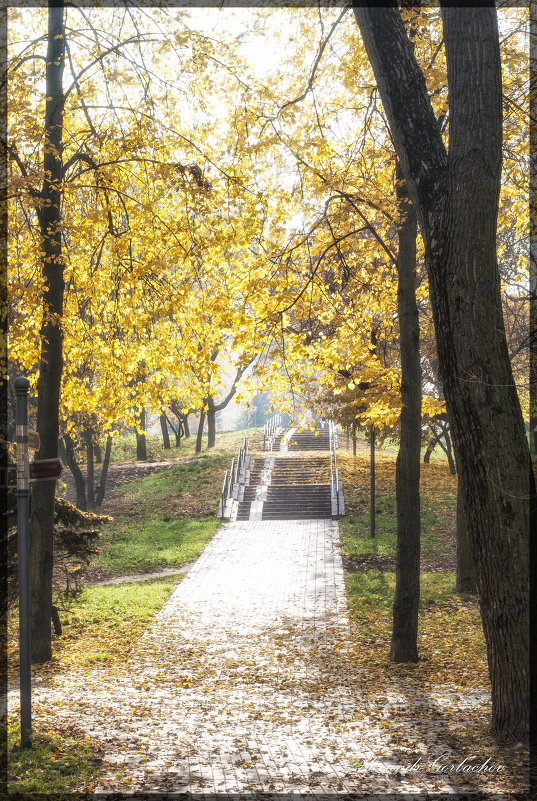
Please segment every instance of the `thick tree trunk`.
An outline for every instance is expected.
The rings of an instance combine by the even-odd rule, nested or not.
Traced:
[[[398,277],[398,307],[401,371],[401,422],[400,445],[396,463],[397,544],[396,561],[396,587],[393,608],[393,628],[391,641],[390,660],[397,662],[414,662],[418,660],[417,640],[418,632],[418,612],[420,592],[420,486],[421,420],[421,375],[419,341],[419,315],[416,300],[416,249],[417,223],[415,211],[409,200],[407,191],[398,168],[397,173],[397,193],[401,222],[399,230],[399,249],[397,265]]]
[[[208,400],[207,423],[208,423],[207,446],[209,448],[215,447],[216,433],[216,412],[215,407],[214,400],[210,394]]]
[[[167,418],[164,413],[159,416],[163,441],[163,445],[164,449],[170,449],[170,440],[167,423]]]
[[[142,407],[140,413],[140,427],[143,433],[139,433],[136,429],[136,459],[139,461],[147,461],[147,451],[145,430],[146,424],[146,412],[144,407]]]
[[[472,557],[464,504],[463,495],[461,489],[461,484],[459,478],[457,497],[456,526],[456,591],[459,593],[469,593],[473,594],[477,593],[474,563]]]
[[[94,448],[95,462],[98,464],[102,464],[102,453],[100,443],[98,439],[97,438],[94,444]]]
[[[86,461],[87,506],[90,511],[95,509],[95,483],[94,460],[94,455],[93,432],[90,428],[85,433]]]
[[[202,448],[202,442],[203,432],[205,421],[205,412],[204,408],[202,408],[199,419],[197,436],[196,440],[195,453],[200,453]]]
[[[510,364],[504,329],[496,248],[496,227],[501,169],[502,127],[502,90],[496,10],[492,7],[442,7],[448,76],[450,140],[448,157],[428,95],[424,77],[413,55],[398,8],[354,7],[402,167],[417,213],[424,242],[441,377],[464,500],[485,635],[492,692],[492,731],[504,737],[525,738],[529,728],[529,498],[535,496],[535,485],[520,406]]]
[[[86,494],[86,482],[76,459],[75,450],[73,441],[69,435],[64,435],[65,451],[66,460],[74,479],[76,495],[76,507],[82,511],[87,511],[88,508]]]
[[[48,9],[48,21],[46,69],[46,93],[43,167],[44,173],[38,216],[42,241],[43,309],[43,320],[41,328],[41,352],[39,365],[37,427],[40,437],[40,449],[36,459],[57,457],[59,431],[59,405],[61,380],[63,365],[63,340],[61,326],[63,310],[64,281],[61,236],[61,208],[63,108],[64,101],[62,88],[65,50],[64,9],[59,1]],[[30,523],[30,589],[32,662],[41,663],[51,659],[51,633],[54,504],[56,485],[54,481],[34,482],[32,489],[32,511]]]
[[[104,499],[106,486],[107,475],[109,467],[112,447],[112,435],[107,436],[104,459],[102,465],[99,481],[99,485],[96,498],[96,506],[100,507]]]

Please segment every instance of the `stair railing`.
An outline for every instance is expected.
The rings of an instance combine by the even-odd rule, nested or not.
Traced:
[[[336,450],[337,446],[337,431],[334,423],[331,419],[329,422],[329,436],[330,458],[331,482],[331,492],[335,493],[337,513],[339,516],[339,479]]]
[[[263,450],[266,451],[268,442],[270,445],[270,450],[272,450],[272,441],[277,430],[281,424],[281,417],[280,413],[276,413],[266,422],[264,427],[263,442]]]
[[[227,501],[232,497],[234,485],[240,481],[240,474],[246,462],[246,458],[248,454],[249,446],[249,440],[247,440],[245,434],[242,445],[239,448],[237,457],[232,457],[230,468],[225,471],[224,481],[222,486],[220,503],[219,516],[223,517]]]

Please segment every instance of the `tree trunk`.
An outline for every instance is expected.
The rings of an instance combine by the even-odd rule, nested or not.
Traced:
[[[376,511],[375,506],[376,502],[375,495],[375,430],[373,425],[370,428],[370,537],[375,538]]]
[[[443,430],[443,434],[446,444],[445,450],[448,461],[449,470],[451,475],[456,475],[456,468],[454,460],[453,455],[451,444],[451,440],[447,428]]]
[[[443,29],[447,63],[450,143],[447,156],[422,73],[415,59],[398,9],[362,6],[354,8],[412,200],[416,208],[424,244],[436,336],[439,365],[465,508],[482,614],[492,692],[492,731],[502,737],[524,739],[529,731],[529,499],[535,497],[535,484],[519,401],[510,364],[503,323],[500,284],[496,250],[496,228],[502,159],[502,92],[497,19],[494,7],[442,7]]]
[[[85,480],[76,459],[75,450],[73,441],[69,435],[64,435],[65,450],[66,460],[74,479],[76,495],[76,507],[82,511],[87,511],[88,508],[86,494],[86,485]]]
[[[352,433],[352,443],[353,457],[356,457],[357,449],[356,427],[356,424],[353,424]]]
[[[458,483],[457,501],[456,524],[457,559],[456,566],[456,591],[459,593],[470,593],[475,594],[477,591],[474,564],[472,557],[469,538],[460,479]]]
[[[39,206],[37,212],[41,235],[43,290],[43,320],[40,333],[41,343],[38,386],[37,430],[40,436],[40,449],[36,459],[57,457],[59,431],[59,407],[61,380],[63,365],[63,342],[61,319],[63,313],[64,273],[61,237],[61,210],[63,107],[64,101],[62,88],[65,46],[64,11],[63,4],[59,1],[48,9],[48,20],[46,70],[46,94],[43,160],[44,175]],[[31,649],[33,663],[41,663],[51,660],[51,631],[54,506],[56,483],[52,481],[35,482],[32,488],[32,511],[30,523],[30,567]]]
[[[146,412],[144,407],[142,407],[140,413],[140,427],[143,433],[139,433],[138,429],[136,429],[136,459],[139,461],[147,461],[147,451],[145,430],[146,424]]]
[[[100,443],[98,439],[94,442],[94,448],[95,462],[98,464],[102,464],[102,453]]]
[[[409,200],[407,190],[398,167],[396,172],[397,182],[397,194],[401,221],[399,231],[399,250],[397,263],[398,279],[398,306],[401,370],[401,422],[400,445],[396,462],[397,547],[396,560],[396,585],[393,609],[393,628],[391,641],[390,660],[396,662],[416,662],[418,658],[417,642],[418,630],[418,612],[420,592],[420,486],[421,420],[421,376],[419,338],[419,315],[416,300],[416,249],[417,223],[415,211]]]
[[[87,504],[90,511],[95,509],[95,488],[94,465],[94,455],[93,432],[90,428],[85,433],[86,461],[87,473],[86,477],[87,489]]]
[[[214,400],[210,394],[208,397],[208,404],[207,420],[208,424],[207,447],[211,448],[215,446],[216,432],[216,412],[215,407]]]
[[[96,506],[100,507],[104,499],[108,469],[110,461],[112,445],[112,436],[108,434],[106,442],[104,461],[103,460],[99,481],[99,485],[96,498]]]
[[[164,413],[159,416],[163,441],[163,445],[164,449],[170,449],[170,439],[167,424],[167,418]]]
[[[190,438],[191,435],[189,425],[188,418],[188,414],[185,414],[180,416],[183,424],[184,436],[186,438]]]
[[[206,409],[202,408],[199,419],[197,436],[196,440],[195,453],[200,453],[202,448],[202,442],[203,432],[205,420],[205,410]]]

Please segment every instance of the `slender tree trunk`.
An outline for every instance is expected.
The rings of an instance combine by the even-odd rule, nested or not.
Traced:
[[[100,507],[104,499],[106,486],[107,476],[110,462],[112,445],[112,435],[107,436],[104,459],[99,480],[99,485],[96,498],[96,506]]]
[[[190,438],[191,435],[189,425],[188,418],[188,414],[185,414],[180,416],[183,424],[184,436],[186,438]]]
[[[505,738],[526,739],[529,729],[529,709],[536,711],[537,694],[529,694],[529,565],[530,499],[535,499],[535,484],[519,400],[508,354],[502,314],[501,290],[496,251],[496,232],[502,156],[502,91],[497,17],[495,7],[442,7],[443,29],[447,64],[449,113],[449,157],[430,102],[424,77],[415,59],[397,7],[370,7],[364,4],[354,10],[375,76],[393,139],[418,216],[429,275],[429,291],[435,327],[439,365],[465,508],[478,588],[492,691],[492,731]]]
[[[87,511],[86,485],[84,477],[77,462],[74,445],[73,441],[69,435],[64,435],[65,450],[66,460],[74,479],[76,495],[76,504],[77,508],[83,511]]]
[[[470,593],[475,594],[477,590],[474,563],[472,557],[464,504],[463,495],[461,489],[460,478],[458,484],[456,522],[456,541],[457,545],[456,570],[456,591],[459,593]]]
[[[210,394],[208,397],[208,404],[207,421],[208,425],[207,446],[209,448],[215,447],[216,433],[216,414],[214,400]]]
[[[159,416],[163,441],[163,445],[164,449],[170,449],[170,439],[167,424],[167,418],[164,413]]]
[[[446,444],[445,450],[448,461],[449,470],[451,475],[456,475],[456,468],[451,445],[451,441],[448,430],[446,428],[443,433]]]
[[[139,461],[147,461],[147,451],[145,430],[146,424],[146,412],[144,407],[142,407],[140,413],[140,426],[143,433],[139,433],[136,429],[136,442],[137,446],[136,453],[136,459]]]
[[[356,423],[354,423],[352,429],[352,443],[353,457],[356,457],[357,449],[356,425]]]
[[[95,485],[94,462],[94,456],[93,433],[92,429],[87,429],[85,433],[86,458],[87,474],[86,478],[87,488],[87,502],[89,510],[95,510]]]
[[[37,427],[40,437],[39,459],[56,457],[59,437],[59,407],[61,380],[63,365],[63,341],[61,325],[63,310],[64,280],[61,235],[61,202],[63,131],[63,79],[65,44],[64,9],[60,0],[53,6],[49,4],[46,67],[46,93],[43,166],[44,174],[38,217],[40,227],[42,256],[42,273],[44,282],[43,303],[43,320],[41,328],[41,352],[39,365]],[[51,660],[52,577],[55,481],[35,482],[32,488],[32,511],[30,523],[30,572],[31,648],[33,663],[41,663]]]
[[[428,445],[424,454],[423,461],[427,465],[430,461],[430,457],[436,445],[439,441],[441,435],[439,434],[432,437],[428,444]]]
[[[200,453],[202,449],[202,442],[203,432],[205,421],[205,410],[206,409],[202,408],[199,419],[197,436],[196,440],[195,453]]]
[[[94,448],[95,462],[98,464],[102,464],[102,453],[100,443],[98,439],[96,439],[94,443]]]
[[[375,538],[376,520],[376,511],[375,506],[376,502],[375,495],[375,427],[371,425],[370,430],[370,537]]]
[[[397,544],[396,565],[396,587],[393,608],[393,626],[390,655],[391,660],[397,662],[414,662],[418,660],[417,640],[418,632],[418,612],[420,592],[420,488],[421,414],[421,377],[419,339],[419,317],[415,291],[416,283],[416,249],[417,223],[415,211],[409,199],[399,167],[397,171],[397,194],[401,221],[399,231],[399,251],[397,263],[398,279],[398,306],[401,370],[401,422],[400,445],[396,463]]]

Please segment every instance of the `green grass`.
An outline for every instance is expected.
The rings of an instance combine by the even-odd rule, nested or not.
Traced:
[[[196,459],[128,483],[121,487],[110,511],[115,520],[103,529],[102,554],[92,563],[92,567],[120,574],[155,571],[161,568],[179,567],[196,558],[220,525],[220,520],[216,518],[222,477],[229,460],[229,452],[216,451],[209,454],[202,454]]]
[[[7,733],[8,773],[8,790],[10,795],[15,794],[22,798],[30,798],[33,794],[46,795],[57,800],[68,796],[72,798],[73,793],[91,793],[95,782],[100,773],[100,758],[96,749],[89,739],[71,730],[46,730],[34,725],[30,749],[20,749],[20,724],[9,723]]]
[[[396,502],[394,495],[377,499],[376,505],[375,530],[375,538],[370,537],[370,514],[365,511],[361,514],[349,515],[341,519],[340,523],[343,534],[344,547],[343,552],[348,556],[370,554],[396,557],[397,525]],[[442,506],[434,499],[422,497],[421,506],[421,551],[423,556],[433,556],[444,550],[446,544],[445,539],[445,534],[439,525]]]
[[[168,567],[180,567],[197,557],[205,545],[220,526],[220,520],[208,518],[203,520],[166,520],[161,517],[153,517],[132,525],[123,523],[116,524],[107,534],[109,541],[101,556],[91,564],[95,567],[101,567],[119,574],[154,571]]]
[[[137,641],[156,611],[162,607],[179,580],[170,578],[166,580],[152,580],[141,582],[99,586],[87,586],[62,615],[64,634],[55,641],[64,657],[69,655],[69,661],[84,661],[92,664],[112,661],[133,643]]]

